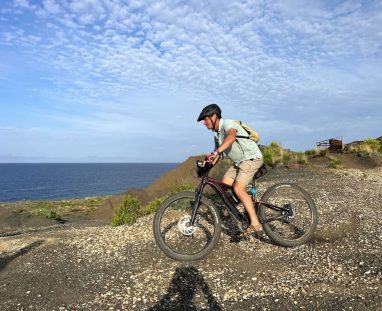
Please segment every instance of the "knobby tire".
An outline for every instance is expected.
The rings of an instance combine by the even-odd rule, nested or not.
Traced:
[[[195,192],[180,192],[169,197],[162,203],[155,214],[153,224],[153,231],[156,243],[163,252],[169,257],[175,260],[182,261],[189,261],[200,260],[209,254],[218,243],[221,232],[221,222],[220,215],[216,208],[210,200],[203,196],[201,198],[196,219],[196,223],[194,227],[195,231],[193,235],[184,235],[179,228],[179,221],[183,218],[191,215],[192,209],[195,199]]]
[[[273,241],[282,246],[289,247],[297,246],[305,243],[312,239],[318,223],[318,216],[316,206],[310,195],[302,188],[296,184],[284,183],[280,183],[272,186],[264,193],[260,201],[259,210],[258,210],[260,220],[265,221],[271,217],[280,215],[280,212],[277,212],[269,208],[261,202],[270,203],[279,206],[284,206],[288,205],[292,207],[294,211],[294,215],[291,219],[285,218],[278,220],[271,221],[267,223],[263,223],[263,228],[265,232]]]

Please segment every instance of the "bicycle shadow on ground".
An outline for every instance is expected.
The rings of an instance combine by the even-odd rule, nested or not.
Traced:
[[[25,247],[20,249],[19,251],[12,255],[1,257],[0,258],[0,271],[4,269],[11,261],[19,257],[24,255],[29,252],[33,249],[39,247],[45,241],[41,240],[39,240],[32,243]]]
[[[238,224],[230,214],[226,206],[222,203],[220,199],[216,199],[216,196],[214,199],[214,203],[218,210],[220,214],[220,217],[222,222],[221,231],[222,229],[222,234],[224,234],[230,237],[230,242],[233,243],[238,243],[242,240],[239,236],[241,229]]]
[[[176,311],[180,310],[193,311],[221,311],[222,309],[210,290],[208,285],[199,271],[195,267],[191,266],[189,267],[178,267],[175,272],[168,288],[162,299],[147,311]]]

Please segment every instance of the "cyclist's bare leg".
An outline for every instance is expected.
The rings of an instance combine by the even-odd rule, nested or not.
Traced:
[[[262,226],[259,221],[255,210],[251,196],[247,193],[247,186],[231,178],[224,176],[221,181],[223,183],[229,186],[233,187],[233,189],[235,193],[238,197],[242,203],[248,214],[251,222],[251,224],[255,229],[257,231],[262,230]]]
[[[258,231],[262,230],[262,226],[259,221],[255,210],[251,196],[247,193],[247,185],[244,185],[244,184],[237,181],[234,181],[232,186],[235,193],[242,203],[248,214],[251,222],[251,225],[256,229],[254,230]]]
[[[234,180],[234,179],[224,176],[223,177],[221,181],[223,183],[231,187],[233,186]]]

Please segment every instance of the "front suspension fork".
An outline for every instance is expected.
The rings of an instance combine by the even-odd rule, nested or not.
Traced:
[[[193,226],[195,222],[196,218],[197,210],[198,212],[199,204],[201,199],[202,193],[204,189],[205,184],[203,183],[201,183],[198,188],[195,194],[195,200],[191,215],[190,224],[190,226]]]

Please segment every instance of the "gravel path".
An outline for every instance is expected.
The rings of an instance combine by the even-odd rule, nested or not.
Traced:
[[[234,243],[229,236],[223,234],[217,248],[204,260],[186,264],[170,260],[157,248],[152,235],[152,216],[141,218],[134,226],[108,227],[76,227],[66,226],[8,236],[0,237],[0,310],[233,310],[382,310],[382,168],[371,170],[349,170],[333,171],[305,169],[286,170],[277,169],[265,176],[258,185],[260,194],[272,184],[281,181],[295,182],[312,194],[319,210],[319,225],[313,243],[295,248],[287,249],[253,238]]]

